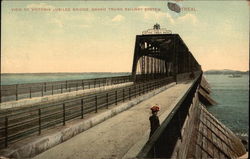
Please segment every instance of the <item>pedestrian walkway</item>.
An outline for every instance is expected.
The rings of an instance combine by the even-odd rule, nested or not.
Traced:
[[[128,156],[134,153],[132,148],[136,145],[139,140],[142,144],[136,147],[140,148],[141,145],[147,141],[149,133],[150,125],[149,126],[150,107],[155,104],[159,104],[160,108],[159,115],[160,122],[162,122],[171,111],[174,107],[176,103],[191,85],[191,82],[186,82],[184,83],[180,83],[154,96],[149,99],[144,101],[121,113],[97,125],[58,145],[34,157],[34,159],[53,159],[57,158],[64,159],[92,158],[98,159],[101,158],[120,158],[124,157],[124,155]]]

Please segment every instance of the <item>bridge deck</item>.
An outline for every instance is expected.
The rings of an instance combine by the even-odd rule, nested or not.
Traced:
[[[149,125],[150,107],[154,104],[159,104],[161,108],[159,112],[160,119],[161,123],[167,114],[168,115],[173,108],[175,104],[174,104],[179,97],[183,95],[190,86],[192,82],[187,82],[185,83],[180,83],[162,92],[155,96],[136,105],[128,110],[121,113],[101,123],[94,127],[87,130],[57,146],[46,151],[35,157],[35,159],[52,158],[60,158],[64,159],[69,158],[73,159],[76,158],[122,158],[126,153],[128,156],[128,152],[133,155],[133,149],[131,152],[131,148],[139,141],[146,142],[148,138],[149,130]]]

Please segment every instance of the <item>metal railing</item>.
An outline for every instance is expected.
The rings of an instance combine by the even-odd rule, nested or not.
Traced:
[[[166,119],[162,122],[161,126],[157,129],[144,146],[137,156],[139,158],[171,158],[174,149],[177,141],[178,141],[178,139],[182,140],[182,135],[181,131],[193,99],[195,96],[196,91],[200,82],[202,74],[197,72],[197,76],[198,75],[191,86],[175,106],[174,108],[169,114]]]
[[[91,79],[75,80],[57,81],[53,82],[31,83],[24,84],[6,85],[1,85],[0,98],[0,103],[2,102],[13,101],[27,98],[38,97],[42,97],[47,95],[51,95],[63,93],[68,92],[81,90],[105,86],[122,83],[129,82],[132,80],[131,76],[118,76],[116,77],[99,78]]]
[[[79,118],[83,119],[85,114],[92,112],[97,113],[99,109],[104,108],[108,108],[112,105],[116,105],[120,102],[124,102],[133,98],[175,81],[173,77],[166,78],[150,81],[143,83],[137,83],[133,85],[101,92],[89,94],[85,96],[50,104],[42,105],[19,109],[15,110],[11,112],[0,112],[0,148],[6,147],[10,144],[28,137],[33,134],[41,134],[43,130],[58,125],[65,125],[67,121],[72,119]]]

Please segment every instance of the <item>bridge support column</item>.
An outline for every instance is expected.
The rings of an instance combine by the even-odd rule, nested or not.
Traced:
[[[132,80],[135,81],[136,79],[136,75],[137,63],[139,59],[139,54],[138,56],[139,52],[139,38],[140,37],[136,36],[136,39],[134,52],[134,56],[132,70]]]

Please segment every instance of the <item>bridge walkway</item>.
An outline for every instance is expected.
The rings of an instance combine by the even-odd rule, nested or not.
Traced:
[[[139,150],[145,144],[148,139],[149,131],[150,127],[149,126],[150,107],[156,103],[160,105],[161,109],[158,115],[161,122],[166,118],[174,107],[179,98],[182,97],[187,90],[191,85],[191,81],[187,82],[179,83],[152,97],[113,117],[93,127],[62,143],[34,157],[35,159],[54,158],[68,159],[87,158],[114,158],[131,157],[135,155]]]

